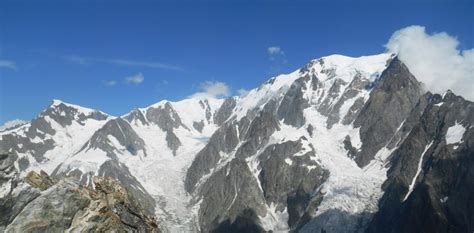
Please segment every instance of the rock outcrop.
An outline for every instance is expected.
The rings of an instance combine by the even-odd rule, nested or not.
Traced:
[[[117,180],[110,177],[93,177],[95,189],[82,186],[72,177],[66,177],[53,184],[51,178],[44,172],[39,173],[31,172],[26,179],[33,187],[42,190],[40,194],[29,202],[23,208],[7,226],[4,232],[39,232],[43,231],[56,232],[60,231],[85,232],[160,232],[156,221],[153,217],[147,216],[137,203],[137,202],[124,186]]]

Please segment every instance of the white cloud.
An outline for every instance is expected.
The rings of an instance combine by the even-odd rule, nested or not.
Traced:
[[[447,89],[451,89],[455,93],[462,96],[467,99],[474,100],[474,49],[462,50],[458,48],[459,42],[455,37],[451,36],[444,32],[430,34],[425,31],[425,27],[419,26],[409,26],[395,32],[385,46],[389,52],[397,53],[400,60],[403,61],[418,80],[424,83],[427,90],[437,93],[444,93]]]
[[[284,51],[278,46],[270,46],[272,47],[268,47],[267,50],[268,54],[271,55],[283,55],[284,53]]]
[[[107,80],[109,81],[104,81],[104,85],[107,86],[111,87],[116,85],[117,83],[117,81],[113,80]]]
[[[222,82],[208,81],[204,81],[206,82],[201,83],[199,87],[200,91],[190,96],[192,98],[203,98],[207,97],[218,98],[222,98],[230,96],[231,92],[231,91],[230,87],[226,84]]]
[[[0,68],[4,68],[11,69],[16,71],[18,69],[15,63],[15,62],[7,60],[0,60]]]
[[[125,81],[128,83],[137,85],[142,83],[144,80],[144,75],[143,77],[142,73],[138,73],[138,74],[131,76],[125,78]]]

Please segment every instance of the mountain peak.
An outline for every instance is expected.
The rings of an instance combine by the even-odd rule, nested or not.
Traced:
[[[111,116],[108,114],[98,110],[85,107],[74,104],[71,104],[58,99],[53,99],[51,103],[48,108],[49,109],[59,109],[63,108],[70,109],[74,109],[79,114],[81,113],[85,115],[90,115],[98,113],[101,115],[107,116]]]

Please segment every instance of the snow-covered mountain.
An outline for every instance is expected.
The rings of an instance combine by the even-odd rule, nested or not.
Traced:
[[[274,77],[244,96],[221,99],[197,97],[176,102],[162,101],[145,108],[139,108],[119,117],[56,100],[31,122],[1,131],[0,151],[4,153],[0,165],[0,229],[13,232],[34,229],[27,219],[18,219],[30,213],[46,222],[57,221],[37,214],[31,208],[44,208],[29,203],[44,195],[24,182],[30,172],[42,170],[56,180],[71,179],[81,188],[96,189],[93,177],[114,177],[126,188],[138,207],[147,216],[156,216],[159,231],[168,232],[457,232],[472,232],[474,224],[473,203],[474,154],[473,141],[474,104],[448,91],[443,96],[427,92],[399,59],[393,53],[355,58],[333,55],[314,60],[292,73]],[[65,229],[76,231],[79,214],[74,215]],[[145,217],[141,217],[132,224],[143,224]],[[86,226],[91,221],[83,221],[81,226]]]

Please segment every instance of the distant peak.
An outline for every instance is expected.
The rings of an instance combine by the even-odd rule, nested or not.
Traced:
[[[53,99],[51,104],[50,104],[49,108],[57,108],[61,106],[65,106],[69,108],[71,108],[77,110],[77,111],[85,114],[88,115],[92,113],[97,112],[108,116],[108,114],[101,111],[85,107],[74,104],[68,103],[58,99]]]

